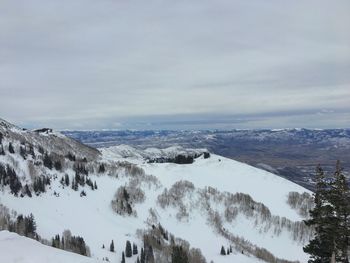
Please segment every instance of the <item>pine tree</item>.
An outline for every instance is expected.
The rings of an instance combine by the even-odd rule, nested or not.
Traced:
[[[125,255],[123,251],[122,253],[122,258],[121,263],[125,263]]]
[[[225,249],[223,245],[221,248],[220,254],[222,255],[226,255]]]
[[[133,245],[133,255],[139,254],[138,253],[138,249],[136,244],[134,242]]]
[[[66,186],[69,186],[69,178],[68,174],[65,174],[65,180],[64,181]]]
[[[140,260],[138,256],[137,259],[136,263],[140,263]]]
[[[310,254],[310,258],[309,263],[329,262],[332,256],[335,252],[335,248],[336,230],[335,232],[336,219],[334,216],[334,209],[332,205],[328,202],[329,194],[329,188],[326,182],[325,176],[322,168],[319,165],[316,169],[316,187],[314,195],[314,200],[315,206],[310,212],[310,219],[304,221],[307,226],[314,226],[315,230],[315,234],[314,239],[310,240],[309,244],[303,248],[304,252]]]
[[[24,218],[24,222],[25,226],[24,231],[25,236],[30,237],[34,237],[34,236],[36,233],[36,225],[35,220],[33,214],[30,214],[30,215]]]
[[[125,255],[127,257],[132,257],[132,249],[130,241],[127,240],[126,242]]]
[[[43,162],[44,166],[50,169],[50,171],[53,167],[53,163],[49,155],[46,153],[43,158]]]
[[[24,192],[28,197],[32,197],[32,195],[28,185],[26,184],[24,188]]]
[[[175,245],[172,249],[172,263],[189,263],[188,255],[187,254],[185,250],[180,246]]]
[[[141,248],[141,254],[140,259],[141,263],[145,263],[145,257],[144,248]]]
[[[54,166],[57,171],[61,171],[62,167],[61,162],[59,161],[55,161]]]
[[[8,148],[9,152],[12,154],[16,153],[15,152],[12,144],[10,141]]]
[[[335,254],[336,258],[336,261],[343,262],[349,262],[348,250],[349,246],[350,226],[350,206],[349,202],[350,198],[350,193],[348,184],[346,179],[342,171],[339,160],[337,162],[333,180],[331,183],[331,188],[329,196],[329,202],[333,205],[337,219],[333,221],[334,226],[336,229],[336,235],[337,237],[335,243],[336,243],[337,253]]]
[[[112,239],[110,246],[110,251],[112,252],[116,251],[114,249],[114,242]]]
[[[104,173],[105,171],[105,167],[103,163],[101,164],[100,164],[98,173]]]

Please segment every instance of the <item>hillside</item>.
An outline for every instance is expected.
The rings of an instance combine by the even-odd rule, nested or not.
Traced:
[[[164,149],[142,149],[124,145],[96,150],[76,142],[54,131],[25,131],[3,122],[1,146],[3,152],[0,156],[0,181],[1,187],[0,198],[2,221],[0,228],[5,229],[17,222],[15,229],[19,229],[18,214],[28,215],[33,213],[36,224],[36,235],[52,244],[56,235],[67,237],[67,229],[74,236],[83,237],[84,242],[89,248],[83,251],[100,261],[107,258],[111,262],[120,262],[128,240],[137,247],[137,253],[126,259],[126,263],[135,262],[143,249],[149,262],[169,262],[176,246],[183,246],[191,262],[288,262],[281,259],[304,262],[308,256],[302,252],[302,247],[313,233],[301,222],[312,203],[309,190],[268,172],[201,150],[172,147]],[[233,252],[226,256],[220,255],[221,246]],[[112,239],[114,244],[114,252],[109,251]],[[64,248],[59,241],[56,246]]]
[[[24,237],[18,235],[7,231],[0,231],[0,242],[1,262],[12,263],[26,263],[30,262],[41,263],[48,263],[46,262],[55,263],[95,263],[99,262],[99,261],[86,257],[81,256],[74,253],[71,253],[50,247],[42,244],[34,240]]]

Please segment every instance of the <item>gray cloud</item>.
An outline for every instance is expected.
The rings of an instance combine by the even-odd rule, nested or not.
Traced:
[[[349,1],[301,1],[283,2],[275,0],[265,1],[192,0],[169,1],[159,0],[141,1],[101,0],[55,1],[51,0],[17,1],[2,0],[0,11],[0,111],[2,117],[21,125],[34,126],[51,126],[59,129],[116,128],[180,127],[197,128],[237,127],[241,128],[292,127],[349,127],[350,67]],[[332,118],[316,112],[331,111]],[[297,112],[303,112],[303,117],[295,117]]]

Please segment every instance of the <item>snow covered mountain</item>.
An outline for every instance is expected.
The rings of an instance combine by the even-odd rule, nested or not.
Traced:
[[[204,149],[187,149],[180,147],[142,149],[124,145],[96,150],[81,144],[49,129],[34,131],[25,131],[1,120],[0,128],[0,229],[6,229],[38,239],[47,244],[72,251],[77,241],[88,246],[81,254],[90,255],[93,259],[120,262],[124,252],[127,263],[136,262],[143,247],[147,262],[170,262],[180,245],[190,262],[306,262],[307,256],[301,249],[313,233],[302,222],[312,204],[310,192],[302,187],[273,174],[233,160],[209,153]],[[7,262],[15,261],[9,253],[17,241],[29,249],[47,250],[43,246],[5,232],[0,232],[0,257],[5,253]],[[35,216],[36,230],[28,234],[19,214]],[[136,248],[130,257],[125,253],[128,240]],[[33,262],[29,254],[22,262]],[[77,258],[75,262],[91,262],[83,258]],[[222,247],[227,255],[220,255]],[[55,254],[52,249],[47,248],[49,253]],[[114,249],[110,249],[112,239]]]

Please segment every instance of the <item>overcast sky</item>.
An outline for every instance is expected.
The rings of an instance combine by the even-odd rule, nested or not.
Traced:
[[[329,128],[350,127],[350,0],[329,1],[235,0],[165,0],[0,0],[0,117],[19,125],[30,128],[44,126],[59,129],[182,129],[280,128],[289,127]]]

